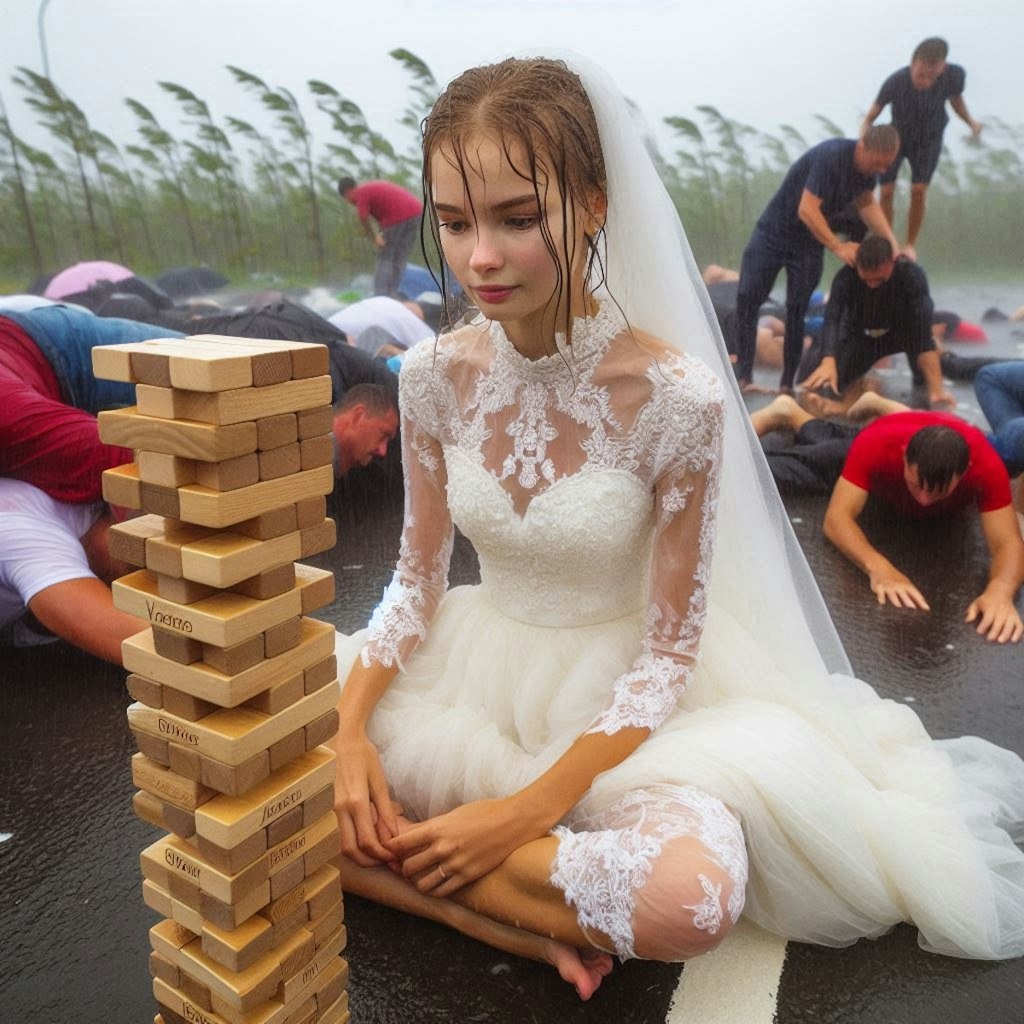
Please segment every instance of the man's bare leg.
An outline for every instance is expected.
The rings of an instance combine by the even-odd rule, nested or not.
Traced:
[[[447,898],[437,898],[419,892],[409,880],[386,867],[362,868],[342,856],[335,862],[341,872],[342,889],[388,906],[434,920],[506,952],[552,964],[563,979],[574,985],[583,1000],[589,998],[612,968],[611,956],[595,948],[580,928],[574,910],[566,904],[562,892],[550,884],[550,871],[559,840],[546,836],[517,849],[501,866]],[[607,937],[598,933],[594,938],[609,949],[613,945]]]
[[[895,400],[886,398],[873,391],[865,391],[850,407],[847,411],[847,418],[859,422],[864,422],[890,413],[910,411],[908,406]]]
[[[915,246],[924,220],[926,207],[926,200],[928,185],[923,183],[916,183],[911,186],[910,202],[908,215],[907,244],[912,250]]]
[[[780,395],[766,406],[750,414],[750,420],[757,436],[762,437],[774,431],[787,429],[795,432],[807,422],[815,418],[799,406],[793,398],[787,395]]]

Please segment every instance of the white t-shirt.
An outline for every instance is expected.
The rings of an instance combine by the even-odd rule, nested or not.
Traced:
[[[434,336],[434,330],[400,302],[387,296],[376,296],[354,303],[329,317],[330,322],[345,332],[354,343],[358,344],[359,335],[370,327],[379,327],[405,346],[410,348],[423,339]]]
[[[102,504],[96,503],[70,505],[57,501],[29,483],[0,477],[0,627],[14,622],[24,613],[30,600],[45,588],[68,580],[95,577],[80,541],[102,511]]]

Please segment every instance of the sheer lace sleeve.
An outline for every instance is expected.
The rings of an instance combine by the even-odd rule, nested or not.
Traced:
[[[454,534],[447,502],[447,475],[442,448],[436,435],[440,432],[431,393],[432,376],[436,371],[432,358],[433,340],[429,338],[429,347],[419,346],[408,355],[400,377],[400,395],[405,512],[399,557],[395,573],[370,621],[367,638],[360,657],[367,668],[373,661],[388,667],[401,664],[426,635],[427,628],[448,585],[448,574]]]
[[[697,660],[706,611],[715,529],[724,418],[724,403],[720,384],[707,372],[675,392],[674,409],[661,413],[662,427],[653,460],[655,467],[656,528],[653,547],[650,593],[641,652],[629,671],[615,681],[609,703],[587,732],[612,734],[626,727],[657,728],[673,710],[691,678]]]

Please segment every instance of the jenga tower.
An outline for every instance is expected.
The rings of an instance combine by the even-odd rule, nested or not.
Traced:
[[[337,538],[323,497],[333,489],[331,388],[326,347],[301,343],[203,336],[94,348],[95,376],[137,384],[137,407],[99,414],[101,439],[136,450],[136,463],[103,474],[106,500],[147,513],[111,530],[111,553],[140,569],[113,583],[114,604],[150,624],[122,645],[130,695],[129,723],[140,750],[132,759],[136,814],[170,833],[142,852],[143,899],[165,919],[151,929],[150,967],[162,1024],[341,1024],[349,1020],[343,904],[338,871],[327,862],[340,849],[334,805],[335,753],[325,743],[338,729],[338,685],[332,625],[306,617],[335,598],[333,574],[294,561],[330,549]]]

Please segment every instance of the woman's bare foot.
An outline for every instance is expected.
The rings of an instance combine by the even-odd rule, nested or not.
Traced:
[[[908,411],[909,407],[892,399],[887,399],[873,391],[867,389],[850,407],[847,412],[847,417],[856,422],[861,422],[894,412]]]
[[[815,418],[824,419],[830,417],[846,415],[847,407],[844,402],[827,399],[813,391],[803,390],[800,397],[800,404]]]
[[[789,429],[795,431],[805,422],[812,417],[802,409],[790,395],[780,395],[766,406],[751,413],[750,418],[756,434],[760,437],[777,430]]]
[[[574,986],[582,1000],[587,1001],[600,986],[602,979],[611,972],[613,965],[612,957],[608,953],[595,949],[586,949],[580,950],[566,944],[550,940],[545,942],[546,958],[557,970],[561,978]]]

